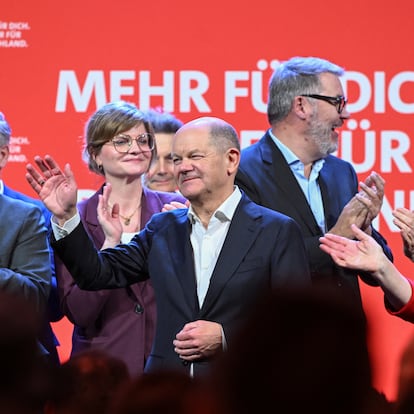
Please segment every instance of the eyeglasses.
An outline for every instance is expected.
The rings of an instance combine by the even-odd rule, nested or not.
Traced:
[[[110,141],[113,145],[116,151],[120,153],[128,153],[132,145],[133,141],[135,141],[139,148],[143,152],[148,152],[153,150],[155,146],[155,142],[153,134],[148,133],[143,133],[134,138],[128,135],[124,134],[120,134],[111,139]]]
[[[347,103],[347,99],[343,96],[339,96],[335,97],[328,96],[315,94],[303,94],[302,97],[307,97],[325,101],[336,107],[338,114],[341,114],[344,108]]]

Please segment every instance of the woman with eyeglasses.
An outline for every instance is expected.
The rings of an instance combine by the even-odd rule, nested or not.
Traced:
[[[86,125],[83,157],[90,170],[104,177],[105,183],[110,183],[112,188],[109,206],[118,215],[122,233],[120,242],[127,242],[142,229],[153,214],[162,211],[164,205],[176,201],[184,204],[186,200],[180,194],[152,191],[142,185],[142,175],[146,173],[156,153],[156,148],[152,126],[145,114],[132,104],[124,102],[115,102],[104,105],[91,116]],[[96,291],[86,291],[79,289],[63,264],[56,258],[57,263],[56,267],[60,301],[63,312],[74,325],[71,355],[90,349],[101,349],[126,362],[131,375],[140,375],[143,371],[146,359],[151,349],[156,318],[155,301],[153,289],[149,281],[134,284],[127,288]],[[83,222],[97,248],[102,248],[105,236],[98,220],[97,207],[102,186],[92,197],[77,204]]]

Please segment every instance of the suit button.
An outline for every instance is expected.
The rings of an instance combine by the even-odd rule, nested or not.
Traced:
[[[185,360],[183,362],[182,360],[182,364],[185,366],[188,366],[190,362]]]
[[[144,310],[144,309],[138,302],[135,306],[135,310],[134,308],[135,313],[140,314],[142,314]]]

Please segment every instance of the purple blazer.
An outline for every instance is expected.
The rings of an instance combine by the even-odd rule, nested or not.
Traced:
[[[133,376],[143,373],[145,363],[150,353],[155,332],[156,312],[154,292],[150,281],[139,282],[127,287],[110,290],[86,291],[79,288],[62,262],[56,257],[56,273],[60,303],[63,312],[74,325],[71,355],[89,349],[101,349],[125,362]],[[82,222],[97,248],[101,248],[105,237],[102,229],[98,222],[97,215],[98,194],[102,194],[102,188],[89,199],[77,203]],[[143,228],[152,215],[161,211],[163,205],[172,201],[179,201],[183,203],[187,200],[177,193],[169,193],[152,191],[144,187],[143,191],[141,213],[141,228]]]

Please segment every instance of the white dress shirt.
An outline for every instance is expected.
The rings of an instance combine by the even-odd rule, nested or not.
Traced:
[[[235,186],[233,193],[221,204],[213,214],[207,228],[204,227],[201,221],[190,205],[188,213],[189,220],[192,225],[191,237],[190,237],[194,255],[194,261],[196,278],[197,292],[200,308],[201,308],[209,286],[210,280],[216,264],[229,228],[232,218],[241,198],[241,193],[237,186]]]

